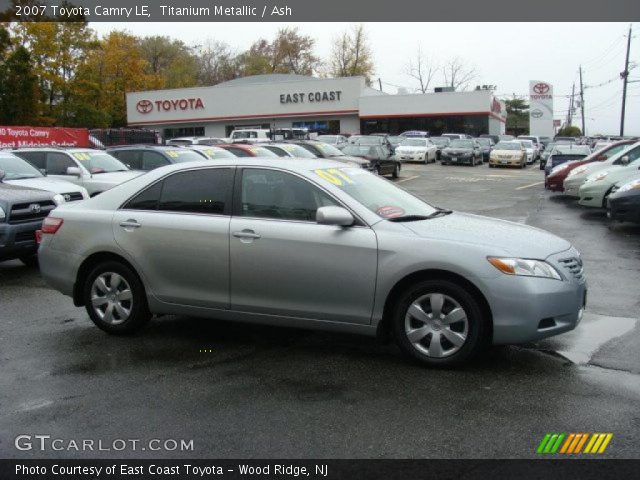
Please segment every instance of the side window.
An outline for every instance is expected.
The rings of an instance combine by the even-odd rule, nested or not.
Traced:
[[[123,209],[146,210],[157,210],[158,205],[162,188],[162,182],[158,182],[140,193],[129,201],[126,205],[122,207]]]
[[[232,169],[215,168],[217,169],[202,169],[175,173],[164,180],[158,208],[164,211],[184,212],[214,214],[224,214],[228,212],[229,202],[233,176]]]
[[[67,175],[67,168],[72,167],[77,167],[76,163],[64,153],[52,152],[46,154],[46,170],[48,174],[53,175]]]
[[[38,169],[46,169],[45,152],[15,152],[16,155],[22,158]]]
[[[249,157],[250,155],[248,152],[242,149],[234,148],[228,148],[227,150],[234,154],[235,156],[240,157]]]
[[[242,176],[241,209],[241,216],[264,218],[305,221],[315,221],[317,209],[323,206],[334,206],[338,205],[331,197],[307,181],[291,174],[274,170],[258,169],[245,169]]]
[[[131,169],[138,170],[142,169],[142,167],[140,151],[134,150],[117,150],[113,152],[109,152],[117,158],[122,162],[130,167]]]
[[[156,152],[150,151],[143,151],[142,154],[142,170],[149,171],[169,164],[169,161],[165,157],[160,154]]]

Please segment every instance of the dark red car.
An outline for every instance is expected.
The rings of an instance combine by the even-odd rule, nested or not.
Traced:
[[[258,144],[238,143],[231,144],[219,144],[215,146],[229,151],[238,157],[267,157],[278,158],[278,155]]]
[[[566,164],[566,167],[556,172],[551,174],[545,178],[545,188],[555,192],[564,192],[563,182],[571,171],[580,166],[586,164],[605,160],[618,153],[627,146],[636,143],[638,139],[631,139],[616,142],[590,155],[583,159]]]

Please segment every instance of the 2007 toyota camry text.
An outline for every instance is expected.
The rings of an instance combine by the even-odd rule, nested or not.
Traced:
[[[391,333],[404,353],[425,364],[441,366],[465,362],[487,344],[522,343],[572,330],[581,319],[587,291],[580,255],[570,243],[540,229],[434,207],[364,169],[324,160],[244,158],[180,164],[159,168],[83,202],[58,206],[45,221],[39,253],[42,274],[47,282],[85,308],[93,322],[108,333],[123,334],[138,331],[153,314],[173,314],[370,334]]]

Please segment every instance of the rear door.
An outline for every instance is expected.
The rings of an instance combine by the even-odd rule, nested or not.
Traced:
[[[153,295],[163,302],[211,308],[229,308],[229,227],[234,169],[227,167],[210,167],[172,173],[132,198],[115,213],[113,220],[113,229],[116,242],[127,254],[128,258],[142,274]]]

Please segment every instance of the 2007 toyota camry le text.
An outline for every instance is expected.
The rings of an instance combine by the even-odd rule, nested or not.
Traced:
[[[155,314],[173,314],[367,334],[391,334],[403,352],[419,362],[434,366],[448,366],[468,361],[486,345],[529,342],[573,329],[581,319],[586,300],[586,284],[580,254],[569,242],[537,228],[434,207],[364,169],[332,161],[248,158],[169,165],[135,178],[86,201],[59,206],[44,221],[39,255],[42,274],[47,282],[85,308],[95,325],[111,334],[127,334],[138,330]]]

